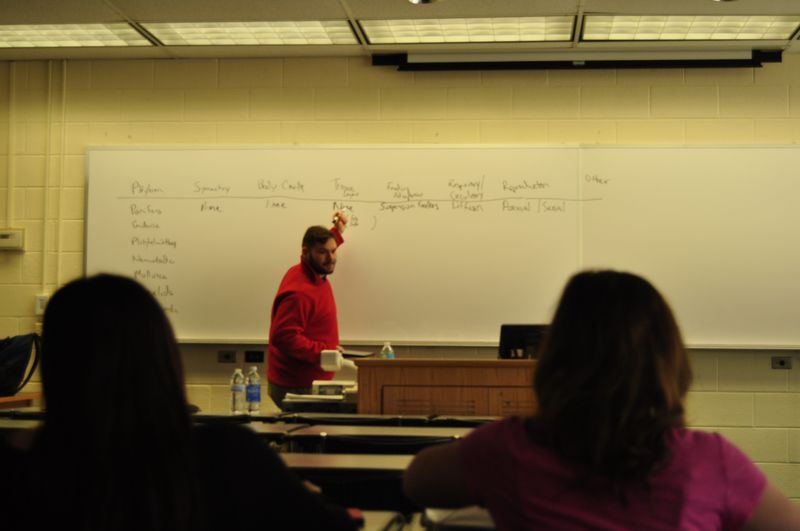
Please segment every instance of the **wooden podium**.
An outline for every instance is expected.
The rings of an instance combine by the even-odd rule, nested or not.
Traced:
[[[535,405],[532,383],[535,360],[478,360],[456,359],[361,359],[355,361],[358,367],[358,413],[363,414],[473,416],[496,416],[527,415],[533,413]]]

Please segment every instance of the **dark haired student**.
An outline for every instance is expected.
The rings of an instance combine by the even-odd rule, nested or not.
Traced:
[[[353,529],[345,510],[327,505],[321,495],[310,493],[271,449],[250,430],[236,425],[193,426],[188,412],[180,354],[167,316],[149,291],[131,279],[109,275],[99,275],[71,282],[53,294],[44,315],[41,375],[46,406],[45,422],[35,435],[32,448],[17,457],[27,461],[26,472],[18,483],[18,493],[27,492],[15,509],[25,530],[138,531]],[[13,515],[0,524],[3,529],[13,529]]]
[[[268,354],[268,391],[271,399],[280,407],[286,393],[310,393],[313,380],[330,380],[334,373],[323,370],[320,365],[320,351],[339,348],[338,324],[335,300],[328,276],[334,272],[337,261],[337,249],[343,242],[342,233],[347,226],[348,218],[343,212],[338,211],[334,213],[335,226],[330,230],[320,226],[308,227],[302,241],[300,262],[287,271],[280,284],[272,306]]]
[[[403,481],[407,495],[418,504],[430,507],[456,507],[477,504],[487,507],[498,530],[554,529],[671,530],[800,529],[800,509],[779,492],[741,451],[718,434],[685,428],[684,399],[691,381],[691,369],[676,321],[666,301],[647,280],[631,274],[609,271],[577,273],[566,286],[541,350],[534,381],[539,411],[527,418],[509,418],[479,427],[462,441],[430,448],[415,456]]]

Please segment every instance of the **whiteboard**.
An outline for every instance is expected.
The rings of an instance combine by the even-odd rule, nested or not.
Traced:
[[[310,224],[330,225],[333,209],[349,207],[353,218],[331,280],[337,302],[341,342],[354,344],[387,341],[423,344],[496,344],[502,323],[548,322],[562,285],[579,264],[578,151],[574,148],[486,147],[325,147],[312,148],[268,147],[165,149],[89,149],[86,258],[87,274],[105,271],[133,276],[146,285],[165,307],[181,342],[266,342],[272,300],[285,270],[299,261],[301,236]]]
[[[588,267],[610,267],[642,273],[656,285],[670,301],[688,344],[703,346],[797,347],[800,343],[800,157],[800,148],[785,146],[734,146],[726,147],[596,147],[581,149],[581,171],[585,188],[596,194],[602,188],[603,202],[583,204],[583,266]]]
[[[501,323],[548,323],[564,283],[577,269],[605,266],[639,273],[653,281],[673,305],[688,345],[699,347],[790,348],[800,346],[800,211],[798,204],[800,149],[793,147],[417,146],[219,147],[181,148],[92,148],[88,154],[86,273],[110,271],[137,277],[159,298],[182,342],[266,343],[272,299],[284,272],[299,260],[301,235],[310,224],[329,225],[333,209],[349,207],[353,219],[331,279],[338,307],[341,342],[349,344],[391,341],[409,344],[496,344]]]

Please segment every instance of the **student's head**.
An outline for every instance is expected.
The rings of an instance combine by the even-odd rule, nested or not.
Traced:
[[[50,519],[63,518],[66,528],[99,529],[189,529],[197,506],[191,447],[191,424],[185,399],[181,362],[171,327],[160,305],[146,289],[131,279],[110,275],[99,275],[70,282],[55,293],[46,308],[43,328],[42,379],[46,409],[44,426],[36,441],[38,476],[43,478],[40,496]]]
[[[534,386],[539,405],[537,420],[553,449],[564,457],[585,466],[588,472],[618,479],[643,479],[656,465],[667,457],[665,438],[672,428],[684,426],[683,401],[691,381],[691,370],[678,326],[667,302],[647,280],[633,274],[613,271],[589,271],[574,275],[565,287],[547,335],[542,346],[534,379]]]
[[[46,308],[43,329],[42,377],[48,415],[70,414],[79,411],[83,413],[103,409],[128,419],[137,415],[153,415],[148,409],[185,409],[181,360],[170,324],[158,302],[142,285],[125,277],[103,274],[70,282],[55,293]]]
[[[302,258],[317,274],[324,275],[328,275],[333,273],[336,265],[337,257],[337,243],[334,235],[330,230],[320,226],[312,226],[307,229],[302,241]]]

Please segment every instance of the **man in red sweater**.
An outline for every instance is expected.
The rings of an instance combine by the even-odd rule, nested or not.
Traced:
[[[334,272],[338,246],[343,243],[342,233],[346,227],[348,219],[342,211],[334,213],[334,226],[330,230],[320,226],[309,227],[303,237],[301,261],[289,269],[282,280],[272,306],[269,341],[268,374],[268,390],[270,398],[280,407],[286,393],[310,393],[313,380],[330,380],[334,373],[323,370],[320,366],[320,351],[339,348],[338,324],[335,301],[328,276]]]

